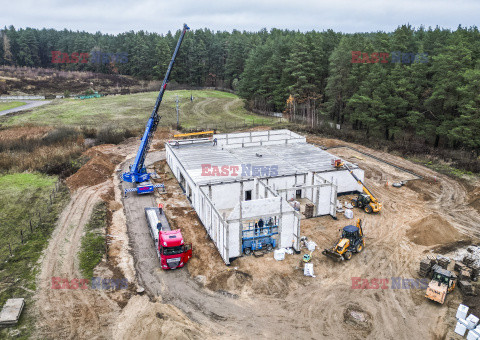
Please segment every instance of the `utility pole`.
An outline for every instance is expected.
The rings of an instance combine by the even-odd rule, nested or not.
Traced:
[[[177,121],[177,131],[179,128],[179,107],[178,103],[179,105],[179,99],[177,94],[176,96],[176,105]]]

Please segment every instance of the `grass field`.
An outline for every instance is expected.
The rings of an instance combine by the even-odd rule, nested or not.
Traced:
[[[12,109],[16,107],[17,107],[27,104],[24,102],[13,101],[11,102],[0,102],[0,111],[2,111]]]
[[[79,266],[85,278],[89,278],[93,277],[93,270],[101,260],[105,252],[105,240],[104,231],[106,230],[107,220],[107,208],[106,203],[102,201],[94,207],[92,214],[89,221],[85,227],[85,234],[82,238],[80,251],[78,255],[79,259]]]
[[[35,279],[37,272],[36,264],[43,250],[46,246],[59,214],[68,200],[68,191],[64,188],[57,192],[50,206],[48,203],[53,189],[57,180],[55,177],[32,173],[17,173],[0,176],[0,304],[3,305],[8,298],[21,297],[26,298],[26,306],[17,326],[0,330],[0,338],[28,338],[33,330],[33,316],[30,312],[32,305],[31,298],[36,288]],[[31,231],[29,223],[31,219],[33,223],[33,232]],[[24,242],[22,245],[20,233],[22,229]],[[39,222],[38,213],[43,217]],[[10,257],[10,247],[13,253]]]
[[[108,96],[100,98],[82,100],[74,99],[57,100],[48,105],[33,109],[32,111],[3,118],[0,121],[5,127],[26,124],[57,126],[84,126],[98,128],[114,125],[120,128],[128,128],[132,129],[143,128],[153,109],[158,92],[149,92],[129,95],[115,96]],[[259,120],[258,116],[245,109],[243,100],[231,93],[216,91],[199,90],[195,91],[180,90],[178,91],[166,91],[159,112],[162,117],[160,126],[170,126],[176,123],[175,99],[178,94],[180,111],[180,124],[185,128],[192,128],[203,127],[209,124],[216,124],[221,125],[227,122],[231,124],[242,124],[246,122],[250,122],[254,119]],[[272,124],[279,119],[261,116],[266,124]],[[193,95],[193,102],[189,99]]]

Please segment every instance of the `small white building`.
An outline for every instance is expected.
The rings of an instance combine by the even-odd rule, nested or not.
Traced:
[[[212,139],[197,139],[170,141],[166,143],[166,154],[167,162],[180,184],[226,264],[232,259],[242,255],[242,243],[247,232],[260,220],[269,221],[278,227],[277,247],[292,247],[296,250],[300,250],[300,226],[301,214],[290,204],[297,199],[308,199],[314,206],[314,216],[329,215],[335,217],[337,194],[361,191],[361,187],[345,169],[336,169],[331,161],[338,158],[315,146],[307,143],[305,137],[288,130],[263,131],[214,135]],[[365,173],[354,164],[346,162],[353,170],[357,177],[363,181]]]

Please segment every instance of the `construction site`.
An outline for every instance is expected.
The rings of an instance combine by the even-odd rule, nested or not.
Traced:
[[[307,205],[313,206],[309,217],[328,215],[336,217],[337,194],[357,192],[363,190],[345,168],[340,169],[334,166],[335,157],[325,151],[306,142],[306,138],[288,130],[274,130],[214,135],[210,138],[177,140],[166,142],[166,158],[169,166],[216,246],[225,263],[230,265],[230,260],[254,249],[245,245],[256,234],[269,234],[268,244],[274,242],[280,248],[292,248],[296,251],[300,251],[300,221]],[[363,179],[363,171],[351,163],[357,175]],[[261,219],[270,230],[263,230],[263,224],[259,228],[258,224]]]
[[[82,154],[89,159],[64,181],[72,195],[59,217],[47,247],[39,260],[33,306],[26,305],[23,299],[12,299],[0,314],[0,323],[5,326],[17,323],[24,307],[36,317],[35,338],[98,339],[189,339],[300,338],[327,339],[340,336],[355,339],[447,339],[480,339],[480,303],[478,277],[480,273],[480,183],[478,179],[460,179],[445,175],[410,160],[379,150],[294,129],[260,126],[232,131],[185,131],[162,125],[159,111],[176,56],[188,27],[184,25],[156,101],[140,138],[132,137],[120,143],[91,146]],[[82,246],[82,236],[98,201],[106,203],[105,253],[93,270],[93,276],[125,283],[101,289],[75,289],[53,288],[54,279],[80,277],[78,253]]]

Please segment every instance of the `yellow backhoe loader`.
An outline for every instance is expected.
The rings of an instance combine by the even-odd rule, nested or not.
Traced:
[[[334,259],[338,261],[346,260],[350,260],[353,253],[358,253],[362,252],[365,246],[365,242],[363,234],[362,221],[358,218],[356,226],[352,225],[348,225],[343,228],[341,238],[333,248],[329,249],[323,249],[322,254],[326,256]]]

